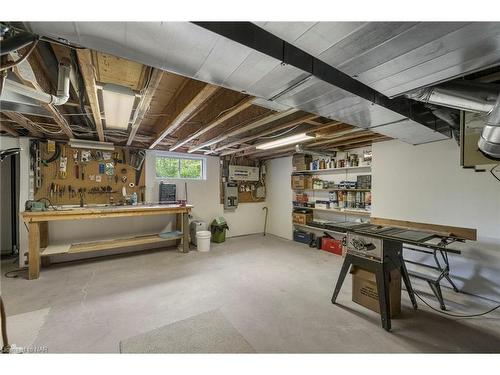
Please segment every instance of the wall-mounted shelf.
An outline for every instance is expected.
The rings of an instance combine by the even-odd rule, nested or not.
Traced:
[[[292,189],[295,191],[321,191],[325,192],[336,191],[342,191],[361,192],[369,192],[372,190],[370,189],[342,189],[335,188],[331,189]]]
[[[312,174],[325,173],[333,173],[343,171],[345,172],[351,170],[367,169],[371,169],[371,165],[369,166],[358,166],[354,167],[334,168],[325,169],[311,170],[304,170],[292,171],[292,174],[297,173],[308,173]]]

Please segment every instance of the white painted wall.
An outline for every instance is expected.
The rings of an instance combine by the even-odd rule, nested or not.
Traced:
[[[500,182],[494,179],[488,171],[480,173],[470,169],[464,169],[459,166],[459,148],[453,140],[445,141],[417,146],[412,146],[395,140],[373,144],[373,212],[372,216],[446,225],[477,228],[478,241],[459,246],[463,251],[463,255],[451,257],[452,273],[459,287],[468,292],[494,299],[500,301]]]
[[[269,160],[266,164],[267,168],[267,198],[269,211],[267,231],[271,234],[287,239],[292,239],[292,232],[293,228],[291,215],[293,206],[292,201],[293,195],[291,187],[290,178],[292,171],[292,157],[286,157]]]
[[[264,213],[262,208],[267,205],[265,202],[259,203],[240,203],[238,207],[235,211],[224,211],[223,206],[220,202],[220,172],[219,157],[206,157],[207,176],[207,180],[195,180],[187,181],[188,198],[189,204],[193,204],[192,217],[196,220],[202,220],[209,224],[215,217],[222,216],[226,218],[229,228],[226,236],[230,237],[258,233],[262,233],[264,225]],[[159,183],[163,181],[176,184],[178,197],[184,197],[184,184],[186,180],[165,179],[157,178],[155,171],[155,154],[176,155],[176,153],[172,153],[153,151],[147,151],[146,156],[146,201],[158,201],[159,189]]]

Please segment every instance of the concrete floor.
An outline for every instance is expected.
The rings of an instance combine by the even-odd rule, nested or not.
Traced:
[[[211,252],[182,254],[174,250],[141,252],[129,255],[55,265],[42,270],[41,278],[35,281],[21,279],[6,279],[3,274],[13,267],[12,262],[3,261],[1,290],[6,305],[11,342],[20,346],[45,346],[49,352],[119,352],[119,341],[204,312],[219,309],[256,351],[262,353],[411,352],[500,352],[500,312],[473,319],[461,319],[445,317],[430,310],[421,303],[419,311],[413,311],[406,295],[402,297],[403,311],[401,317],[393,321],[393,329],[390,334],[380,327],[379,315],[351,302],[351,277],[346,279],[336,306],[330,303],[331,293],[342,262],[341,257],[296,243],[271,236],[254,235],[231,239],[220,245],[213,244]],[[451,310],[455,313],[486,310],[491,304],[473,297],[444,290]],[[425,284],[414,284],[415,288],[434,302]]]

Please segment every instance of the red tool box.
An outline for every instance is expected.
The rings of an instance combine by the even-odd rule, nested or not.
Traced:
[[[327,237],[322,237],[321,244],[321,249],[338,255],[342,255],[342,241]]]

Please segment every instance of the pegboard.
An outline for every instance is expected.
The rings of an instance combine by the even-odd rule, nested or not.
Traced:
[[[127,152],[121,147],[115,147],[115,152],[111,151],[111,160],[99,160],[97,150],[90,150],[92,160],[82,164],[81,157],[82,149],[73,149],[66,144],[60,143],[61,149],[61,156],[53,162],[47,165],[41,164],[41,186],[35,191],[35,199],[48,198],[55,205],[78,205],[80,201],[79,188],[84,190],[84,204],[107,204],[111,202],[118,203],[123,202],[122,187],[126,186],[127,195],[137,192],[138,201],[142,202],[144,198],[145,174],[145,160],[143,164],[138,183],[136,185],[136,169],[125,163]],[[40,142],[41,159],[47,160],[54,152],[47,152],[47,142]],[[100,164],[104,164],[104,170],[106,170],[106,163],[113,163],[114,175],[110,176],[100,170]],[[60,160],[64,154],[67,158],[66,175],[60,173]],[[75,163],[73,152],[78,150],[78,176],[76,172]],[[109,187],[111,191],[104,192],[100,190]],[[128,184],[132,182],[136,186],[132,188]],[[70,188],[74,190],[76,194],[70,194]],[[92,192],[93,188],[98,189],[101,192]],[[52,183],[55,190],[60,190],[51,192]],[[122,181],[125,176],[125,182]]]

